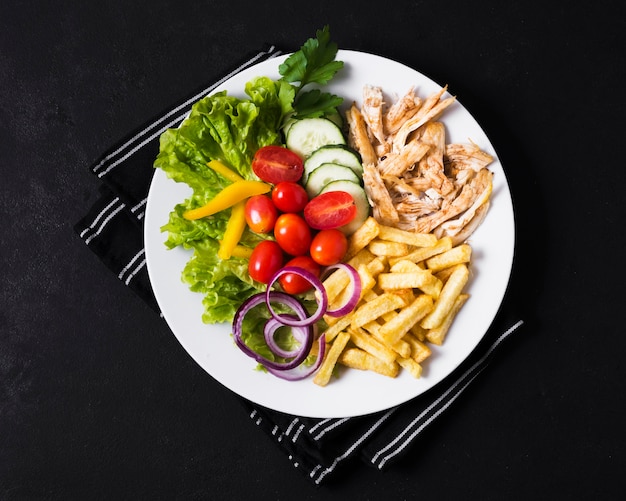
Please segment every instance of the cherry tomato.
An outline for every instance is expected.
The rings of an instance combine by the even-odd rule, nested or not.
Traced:
[[[282,250],[276,241],[269,240],[265,240],[256,245],[250,257],[249,261],[248,270],[249,274],[252,279],[262,283],[267,284],[272,277],[283,265],[284,259]]]
[[[304,219],[300,215],[293,213],[287,213],[279,215],[274,228],[274,237],[282,249],[288,254],[292,256],[298,256],[308,254],[312,238],[311,230]]]
[[[333,228],[319,231],[312,240],[310,251],[310,255],[314,261],[323,266],[327,266],[335,264],[341,261],[347,252],[348,246],[348,240],[345,234],[337,229]]]
[[[272,231],[278,215],[278,211],[270,197],[266,195],[255,195],[246,200],[245,211],[245,218],[249,227],[253,232],[260,233],[268,233]]]
[[[294,152],[282,146],[271,145],[260,148],[255,154],[251,165],[254,172],[261,180],[271,184],[277,184],[282,181],[286,181],[297,182],[302,176],[304,167],[302,159]]]
[[[308,195],[303,186],[295,182],[284,181],[275,185],[271,193],[273,204],[281,211],[287,213],[296,213],[301,212],[309,201]]]
[[[350,193],[343,191],[330,191],[318,195],[311,199],[304,208],[304,218],[311,228],[323,230],[324,229],[337,228],[346,224],[353,220],[356,214],[357,208],[353,197]]]
[[[289,294],[300,294],[308,291],[312,288],[312,284],[304,278],[294,273],[286,273],[279,277],[278,281],[285,292]],[[302,255],[303,256],[298,256],[288,261],[284,266],[296,266],[304,269],[310,272],[314,275],[319,278],[321,270],[321,266],[313,260],[310,256]]]

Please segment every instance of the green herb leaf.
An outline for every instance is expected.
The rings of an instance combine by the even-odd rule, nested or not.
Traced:
[[[343,62],[335,60],[338,49],[337,44],[330,41],[330,31],[327,25],[323,29],[316,32],[316,38],[311,38],[306,41],[299,50],[291,55],[279,67],[279,71],[282,77],[281,79],[291,83],[299,83],[299,89],[310,83],[316,83],[322,85],[326,85],[343,66]]]
[[[316,38],[311,38],[306,41],[299,50],[287,58],[279,67],[281,77],[280,81],[287,82],[293,85],[296,93],[294,104],[294,109],[298,117],[311,116],[322,116],[327,112],[332,111],[342,103],[343,99],[337,96],[322,92],[317,89],[305,92],[301,90],[308,84],[326,85],[345,64],[341,61],[335,60],[338,50],[337,44],[330,41],[330,28],[326,26],[321,30],[316,31]]]
[[[295,118],[314,117],[319,117],[323,116],[329,112],[333,112],[343,103],[343,98],[326,92],[322,92],[318,89],[313,89],[313,90],[301,93],[294,105],[297,111]]]

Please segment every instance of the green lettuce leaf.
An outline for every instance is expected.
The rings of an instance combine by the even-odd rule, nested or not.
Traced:
[[[247,260],[236,258],[223,261],[217,257],[218,241],[222,240],[231,210],[226,210],[209,217],[191,221],[183,217],[184,211],[203,205],[231,182],[225,179],[206,165],[211,160],[221,161],[247,179],[257,179],[251,168],[252,157],[257,150],[266,145],[281,143],[280,125],[286,113],[290,113],[294,90],[289,85],[259,76],[244,87],[249,99],[242,99],[230,96],[224,91],[205,97],[194,104],[189,116],[179,128],[166,130],[160,137],[160,150],[153,167],[163,170],[170,179],[188,185],[192,190],[190,197],[175,206],[161,230],[167,233],[166,246],[171,249],[180,247],[194,251],[182,274],[182,278],[191,290],[204,295],[204,323],[230,322],[237,308],[245,298],[263,289],[262,285],[252,281],[247,272]],[[240,243],[252,247],[262,238],[246,229]]]

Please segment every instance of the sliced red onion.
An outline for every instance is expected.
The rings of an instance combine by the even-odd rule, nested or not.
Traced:
[[[284,318],[288,317],[292,319],[297,319],[296,315],[279,314],[280,319],[272,317],[267,321],[264,327],[264,334],[265,340],[271,351],[277,355],[286,358],[294,357],[301,351],[300,347],[296,347],[290,350],[287,350],[278,345],[274,337],[276,331],[282,327],[287,327],[283,321]],[[307,337],[311,337],[307,331],[310,327],[307,326],[303,327],[291,327],[291,335],[301,344],[307,343]]]
[[[297,327],[311,325],[320,320],[326,312],[328,304],[328,298],[324,286],[319,278],[309,271],[297,266],[286,266],[275,273],[268,283],[266,292],[267,298],[268,308],[273,317],[279,319],[286,325]],[[298,275],[308,281],[316,290],[319,294],[315,294],[318,306],[316,311],[311,315],[306,318],[294,319],[285,318],[281,319],[271,306],[269,298],[272,292],[276,292],[270,290],[273,284],[277,281],[280,276],[292,273]],[[287,296],[293,299],[291,296]]]
[[[245,301],[237,311],[233,320],[233,332],[236,343],[243,352],[261,364],[272,374],[283,379],[293,381],[306,378],[318,370],[323,361],[326,349],[326,342],[324,334],[319,339],[318,354],[315,363],[306,368],[301,364],[307,357],[311,349],[316,332],[315,325],[325,314],[337,317],[345,315],[354,309],[360,297],[362,288],[360,276],[353,266],[343,263],[339,263],[325,268],[325,274],[336,269],[342,269],[347,272],[350,279],[351,294],[345,304],[333,310],[328,310],[328,297],[321,279],[309,271],[297,266],[288,266],[278,271],[268,283],[266,292],[256,294]],[[250,310],[264,302],[271,315],[264,327],[264,338],[270,350],[278,356],[289,360],[285,362],[277,362],[269,360],[248,347],[242,339],[243,319]],[[301,303],[294,297],[283,292],[271,290],[272,286],[282,275],[294,273],[311,283],[316,292],[317,309],[311,316]],[[290,351],[279,346],[274,337],[277,330],[286,326],[291,328],[291,334],[300,345]],[[292,309],[296,314],[277,313],[272,306],[272,302],[278,302]]]
[[[319,339],[318,354],[315,363],[308,367],[304,367],[301,365],[296,368],[288,370],[278,371],[268,368],[269,372],[278,377],[290,381],[295,381],[304,379],[308,377],[318,370],[322,363],[325,355],[326,345],[325,335],[323,333]]]
[[[324,271],[324,275],[335,269],[340,269],[345,271],[348,275],[350,279],[349,287],[351,287],[351,295],[345,304],[335,309],[327,309],[326,314],[333,317],[339,317],[344,316],[352,311],[356,306],[360,298],[362,287],[360,276],[354,267],[345,263],[338,263],[328,266]]]
[[[233,321],[233,333],[235,341],[238,347],[247,355],[263,365],[269,370],[276,371],[283,371],[293,369],[302,363],[307,357],[313,342],[313,329],[309,326],[299,326],[302,330],[296,334],[298,340],[302,339],[299,348],[294,358],[286,362],[276,362],[268,359],[257,353],[246,345],[242,338],[242,330],[243,320],[246,314],[253,308],[262,303],[266,303],[267,307],[273,301],[282,303],[292,308],[300,319],[307,319],[307,313],[303,306],[293,297],[281,292],[271,290],[271,294],[259,293],[248,298],[239,308],[235,314]],[[278,322],[291,315],[277,316]],[[268,330],[272,330],[271,326]]]

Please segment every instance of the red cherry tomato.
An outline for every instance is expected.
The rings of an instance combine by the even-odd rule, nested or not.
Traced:
[[[296,213],[301,212],[309,201],[308,195],[303,186],[295,182],[285,181],[276,184],[272,191],[272,200],[275,206],[281,211],[287,213]]]
[[[245,218],[249,227],[253,232],[260,233],[268,233],[272,231],[275,223],[278,216],[278,212],[271,198],[266,195],[255,195],[246,200],[245,211]]]
[[[285,292],[289,294],[300,294],[308,291],[312,288],[312,284],[302,277],[294,273],[286,273],[279,277],[278,281]],[[284,266],[296,266],[304,269],[310,272],[314,275],[319,278],[321,270],[321,266],[308,256],[304,255],[302,256],[298,256],[288,261]]]
[[[282,146],[271,145],[260,148],[255,154],[251,165],[254,172],[261,180],[271,184],[277,184],[282,181],[286,181],[297,182],[302,176],[304,167],[302,159],[294,152]]]
[[[312,238],[311,231],[305,220],[300,215],[293,213],[287,213],[279,215],[274,228],[274,237],[282,249],[288,254],[292,256],[296,256],[308,254]]]
[[[312,241],[310,249],[310,255],[314,261],[323,266],[327,266],[335,264],[341,261],[347,252],[348,246],[348,240],[345,234],[337,229],[334,228],[330,229],[322,230],[316,234]]]
[[[322,230],[325,229],[337,228],[346,224],[353,220],[356,214],[357,208],[353,197],[350,193],[343,191],[330,191],[318,195],[311,199],[304,208],[304,218],[311,228]]]
[[[265,240],[256,245],[250,257],[249,261],[248,270],[249,274],[252,279],[262,283],[267,284],[272,277],[283,265],[284,258],[282,249],[277,242],[269,240]]]

